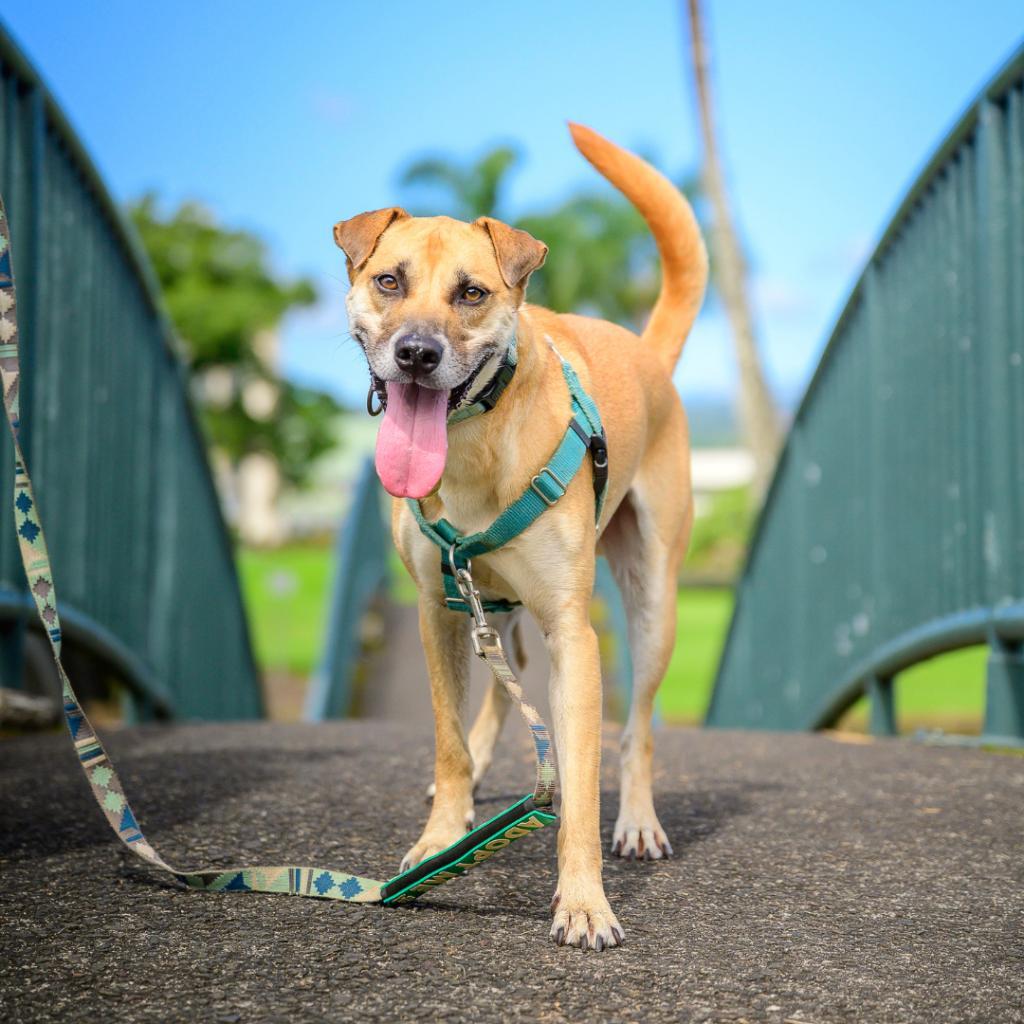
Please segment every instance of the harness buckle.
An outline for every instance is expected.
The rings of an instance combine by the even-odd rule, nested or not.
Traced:
[[[553,507],[560,498],[564,496],[567,491],[567,485],[546,465],[540,472],[531,479],[530,487],[548,507]],[[551,481],[558,490],[554,490],[547,478]]]

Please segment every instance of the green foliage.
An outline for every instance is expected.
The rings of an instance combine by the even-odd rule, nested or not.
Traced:
[[[244,231],[226,229],[218,225],[209,211],[195,203],[184,203],[171,216],[160,216],[155,196],[149,193],[130,207],[130,214],[158,276],[168,311],[185,344],[192,369],[214,365],[261,366],[251,344],[257,332],[275,327],[290,308],[311,305],[317,297],[310,281],[283,282],[273,276],[267,265],[265,246],[258,238]]]
[[[326,393],[300,386],[286,380],[275,381],[279,394],[273,415],[268,418],[256,418],[249,413],[237,393],[225,407],[203,407],[202,414],[205,433],[210,444],[223,451],[236,463],[247,454],[262,453],[271,456],[277,464],[284,482],[295,487],[303,487],[308,479],[311,466],[315,459],[337,445],[339,434],[336,424],[340,409],[335,399]]]
[[[695,519],[686,561],[686,573],[723,579],[733,579],[740,567],[755,518],[749,487],[741,487],[720,492],[711,497],[711,507]]]
[[[168,216],[162,214],[153,195],[146,195],[130,207],[130,214],[155,269],[168,312],[180,337],[208,440],[237,464],[245,455],[258,452],[274,457],[286,482],[297,485],[304,481],[313,460],[336,443],[332,423],[340,409],[331,396],[281,380],[260,339],[261,333],[273,331],[289,310],[314,303],[317,294],[309,280],[284,281],[270,270],[265,244],[251,233],[221,227],[207,210],[195,203],[185,203]],[[258,415],[247,409],[243,393],[255,383],[270,388],[272,408],[259,410]],[[214,397],[208,382],[217,372],[227,379],[227,394]]]
[[[517,225],[549,245],[549,254],[544,266],[531,279],[529,300],[560,312],[574,311],[599,316],[638,329],[656,300],[660,284],[656,250],[653,239],[643,219],[627,200],[610,190],[571,197],[551,212],[532,214],[519,219]]]

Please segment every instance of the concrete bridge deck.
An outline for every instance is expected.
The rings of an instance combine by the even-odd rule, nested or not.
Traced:
[[[606,890],[628,934],[625,948],[598,954],[555,948],[546,938],[555,873],[553,829],[515,847],[411,909],[364,908],[288,897],[204,894],[182,890],[121,854],[93,804],[63,735],[17,738],[0,744],[0,1014],[4,1021],[274,1021],[423,1020],[888,1022],[1024,1020],[1024,759],[975,751],[926,748],[896,741],[857,746],[821,736],[662,730],[660,737],[659,809],[678,855],[666,863],[606,863]],[[431,744],[429,725],[352,721],[313,727],[275,724],[153,727],[111,733],[109,744],[149,835],[166,857],[190,865],[301,861],[388,877],[424,819]],[[509,729],[478,810],[497,809],[531,783],[528,741]],[[614,814],[614,757],[606,756],[602,831],[608,841]]]

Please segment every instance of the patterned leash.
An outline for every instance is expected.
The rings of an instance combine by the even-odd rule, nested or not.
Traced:
[[[296,865],[231,868],[180,869],[166,862],[145,838],[114,767],[75,694],[61,661],[61,629],[52,574],[43,530],[19,436],[19,369],[16,297],[6,211],[0,197],[0,371],[5,409],[14,444],[14,517],[21,556],[30,589],[49,641],[61,682],[65,718],[80,764],[93,794],[114,833],[135,854],[149,864],[168,873],[187,886],[208,891],[281,893],[352,902],[396,904],[413,901],[417,896],[468,871],[514,841],[558,820],[551,810],[556,775],[547,728],[534,707],[527,700],[505,656],[497,633],[480,614],[473,627],[473,647],[516,703],[532,734],[538,763],[535,791],[473,830],[449,848],[384,882],[330,869]],[[477,592],[468,570],[459,580],[465,597],[479,605]]]

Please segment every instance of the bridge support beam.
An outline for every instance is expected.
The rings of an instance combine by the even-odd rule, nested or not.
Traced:
[[[21,617],[0,622],[0,686],[10,689],[20,690],[25,688],[25,623]]]
[[[870,715],[869,725],[871,736],[890,737],[898,735],[895,708],[893,679],[874,676],[867,680],[866,692],[869,700]]]
[[[1009,647],[997,643],[991,648],[987,664],[986,683],[986,701],[983,738],[992,741],[1024,744],[1024,649],[1020,646]]]

